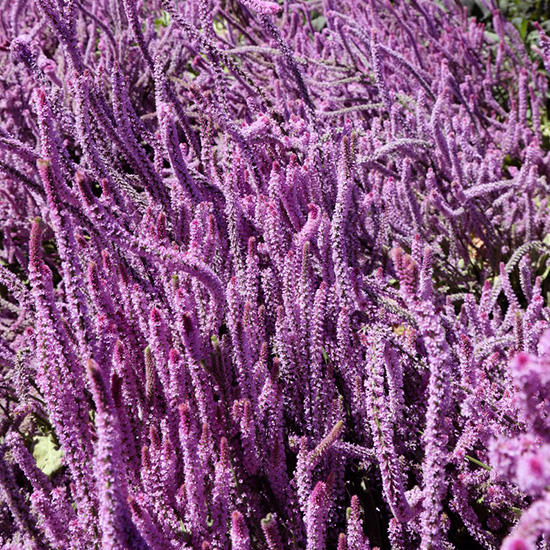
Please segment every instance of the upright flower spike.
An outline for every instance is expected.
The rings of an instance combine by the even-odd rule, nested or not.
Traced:
[[[154,63],[140,25],[137,8],[137,2],[134,0],[124,0],[123,3],[124,11],[130,26],[134,40],[136,41],[143,56],[150,70],[154,70]]]
[[[266,539],[269,550],[283,550],[283,546],[279,532],[276,517],[270,514],[261,521],[262,530]]]
[[[241,437],[244,453],[244,464],[245,468],[250,475],[255,475],[258,471],[260,466],[258,458],[255,421],[250,401],[246,399],[240,402],[236,401],[234,404],[234,414],[237,420],[240,424]]]
[[[90,293],[96,309],[99,315],[102,315],[103,318],[108,317],[113,318],[115,315],[115,308],[110,295],[105,291],[103,283],[100,276],[100,269],[96,263],[92,261],[88,266],[88,284]]]
[[[119,421],[121,437],[121,445],[123,460],[126,464],[128,475],[128,479],[130,484],[136,481],[139,467],[138,451],[139,439],[136,435],[135,421],[128,413],[127,407],[124,399],[123,380],[119,375],[115,374],[111,376],[111,390],[114,404]]]
[[[44,159],[39,159],[36,164],[44,186],[48,203],[50,219],[56,236],[56,242],[62,262],[63,277],[70,308],[69,312],[76,331],[81,353],[86,354],[93,348],[93,338],[90,347],[85,344],[85,333],[90,338],[93,334],[88,318],[88,308],[82,290],[82,268],[78,257],[72,256],[70,251],[76,248],[76,243],[73,224],[69,216],[62,213],[62,203],[63,197],[59,194],[60,183],[58,174],[56,182],[51,161]]]
[[[426,415],[426,428],[424,432],[426,455],[422,466],[424,486],[424,507],[421,516],[422,533],[421,550],[428,550],[440,544],[444,534],[441,517],[444,497],[446,489],[445,476],[445,465],[448,459],[446,443],[448,437],[445,416],[449,406],[449,398],[448,379],[450,378],[452,362],[442,327],[436,324],[433,316],[422,318],[422,331],[431,356],[430,373],[428,388],[428,403]]]
[[[136,372],[136,358],[135,353],[130,352],[123,342],[119,340],[115,344],[113,351],[113,368],[114,374],[118,376],[121,382],[121,393],[120,398],[126,408],[131,410],[136,408],[138,413],[138,417],[143,414],[144,402],[144,393],[143,388],[139,385],[139,381]],[[137,423],[133,422],[136,417],[128,414],[128,418],[132,423],[135,430]],[[113,396],[115,401],[115,405],[119,406],[117,400],[119,397],[113,390]],[[137,432],[133,436],[137,438]]]
[[[204,473],[201,469],[199,460],[197,455],[198,443],[197,437],[192,422],[190,407],[186,403],[179,406],[180,418],[180,443],[183,456],[185,480],[185,487],[187,507],[186,508],[186,522],[189,527],[193,537],[199,541],[204,532],[206,524],[206,507],[204,487]]]
[[[313,306],[312,316],[309,320],[310,337],[309,346],[309,356],[310,366],[307,375],[307,383],[309,390],[306,395],[305,404],[308,426],[315,437],[319,437],[323,434],[324,427],[321,423],[323,416],[321,412],[327,405],[330,398],[326,390],[325,375],[323,372],[323,350],[322,343],[324,339],[324,327],[327,305],[328,291],[327,286],[323,280],[315,295]]]
[[[193,199],[196,200],[201,198],[201,193],[190,174],[177,137],[177,129],[174,121],[172,112],[173,110],[169,104],[163,103],[157,106],[160,125],[161,133],[165,149],[168,155],[172,169],[180,187],[184,200],[182,204],[186,209],[190,209],[190,204]]]
[[[118,133],[134,163],[140,176],[149,181],[149,185],[155,186],[158,190],[159,197],[167,201],[166,192],[163,188],[164,184],[159,174],[155,171],[153,166],[139,142],[137,132],[137,124],[140,120],[135,113],[127,92],[118,63],[114,62],[112,67],[111,76],[111,80],[113,88],[113,108],[117,125]],[[168,201],[163,204],[168,207]]]
[[[234,511],[231,516],[231,550],[250,550],[250,538],[248,529],[243,515],[238,511]]]
[[[312,465],[309,459],[307,448],[307,441],[306,437],[301,437],[298,443],[297,465],[295,473],[295,479],[298,501],[303,515],[307,515],[308,505],[308,501],[312,488]]]
[[[416,294],[418,279],[418,264],[410,255],[405,253],[401,248],[395,248],[392,252],[392,257],[399,279],[400,287],[400,291],[404,299],[409,299]]]
[[[149,331],[151,339],[151,352],[155,359],[155,365],[162,387],[163,392],[168,400],[168,395],[170,384],[168,368],[169,356],[172,345],[170,330],[166,324],[163,314],[154,306],[151,310],[149,324]]]
[[[319,481],[308,499],[307,510],[305,520],[307,535],[307,550],[325,550],[327,522],[327,516],[329,505],[327,490],[327,485],[323,482]]]
[[[362,524],[361,509],[358,498],[355,494],[351,499],[351,504],[348,518],[346,536],[347,550],[370,550],[369,540],[365,537]]]
[[[95,497],[92,492],[93,479],[88,457],[92,455],[91,430],[88,422],[89,414],[88,407],[83,396],[83,381],[78,378],[78,368],[68,369],[72,361],[76,362],[71,344],[64,327],[60,313],[56,306],[50,270],[44,265],[41,251],[42,235],[44,228],[42,221],[37,218],[32,226],[29,250],[29,275],[38,318],[39,329],[37,343],[40,365],[37,375],[37,385],[46,401],[51,420],[64,451],[67,464],[72,473],[79,503],[86,512],[78,516],[86,531],[91,530],[94,519]]]
[[[433,293],[433,250],[428,246],[424,247],[421,267],[419,275],[419,295],[422,300],[431,300]]]
[[[383,372],[385,359],[386,343],[382,337],[377,336],[371,348],[372,357],[367,358],[371,372],[369,380],[365,381],[366,391],[367,409],[369,413],[371,431],[374,441],[374,445],[380,468],[385,497],[394,516],[401,522],[406,522],[410,520],[412,515],[410,506],[405,495],[404,482],[404,472],[401,471],[395,446],[391,412],[400,414],[400,403],[401,399],[391,394],[400,392],[389,376],[386,382],[390,387],[389,399],[384,392],[385,381]],[[394,411],[388,410],[391,406],[394,401]]]
[[[58,501],[56,507],[52,502],[52,498],[55,494],[47,494],[40,490],[35,490],[30,498],[33,510],[40,523],[40,529],[43,533],[49,544],[56,548],[63,548],[70,544],[69,526],[73,525],[77,522],[70,515],[60,512],[60,508],[59,504],[60,498],[54,499]],[[80,531],[77,535],[82,536],[85,535]],[[75,512],[71,509],[72,516]],[[62,495],[65,499],[67,495]]]
[[[149,546],[140,534],[132,520],[127,502],[127,489],[124,477],[124,468],[121,455],[120,442],[121,436],[114,405],[108,384],[105,380],[99,366],[90,360],[88,364],[88,373],[96,406],[96,417],[97,441],[94,456],[96,484],[99,502],[99,525],[101,529],[101,539],[103,548],[110,550],[149,550]]]
[[[331,224],[332,257],[340,301],[342,306],[353,307],[353,290],[349,273],[349,263],[346,234],[346,223],[351,205],[352,195],[353,163],[353,152],[355,139],[344,136],[341,147],[338,171],[338,191],[336,199],[336,204]]]
[[[184,368],[183,361],[179,352],[175,349],[170,349],[168,364],[169,385],[167,389],[168,393],[168,402],[170,410],[171,419],[169,420],[171,429],[173,435],[177,434],[177,427],[179,424],[179,415],[177,414],[179,403],[178,401],[182,395],[187,395],[189,384],[188,376]]]
[[[227,440],[224,436],[220,443],[219,459],[215,465],[214,480],[214,485],[212,493],[211,515],[212,519],[212,530],[217,544],[221,547],[227,546],[227,527],[229,516],[228,512],[232,494],[233,474],[231,466],[229,448]]]
[[[66,159],[61,155],[66,152],[62,149],[58,135],[56,133],[54,124],[55,120],[46,94],[43,89],[38,88],[35,93],[34,103],[38,116],[38,122],[40,131],[41,153],[42,159],[49,161],[51,173],[46,181],[42,178],[49,201],[53,202],[54,210],[52,214],[59,216],[59,207],[56,195],[67,196],[68,189],[65,184],[64,179],[66,164]],[[47,188],[49,179],[55,182],[55,187]],[[35,160],[37,163],[40,159]]]
[[[96,177],[111,179],[111,175],[101,157],[97,142],[93,138],[94,135],[90,118],[90,112],[89,83],[87,78],[75,74],[72,84],[74,89],[75,103],[75,111],[76,125],[80,144],[83,150],[84,156],[89,167]]]
[[[199,412],[201,424],[207,422],[212,418],[214,409],[212,389],[209,383],[209,378],[207,372],[201,367],[201,355],[200,336],[190,313],[185,311],[182,316],[182,337],[185,348],[187,360],[187,369],[194,393],[196,405]]]
[[[151,411],[154,411],[155,404],[158,399],[158,385],[155,366],[150,346],[147,346],[144,351],[145,375],[145,394],[148,406]]]
[[[133,520],[138,528],[140,533],[147,542],[148,546],[151,550],[159,550],[164,549],[171,550],[175,550],[176,546],[163,532],[154,522],[147,510],[148,500],[142,495],[128,496],[128,504],[131,510]]]
[[[262,391],[259,397],[258,406],[260,414],[258,425],[263,427],[263,440],[267,443],[264,452],[264,466],[271,488],[278,499],[285,500],[284,496],[287,492],[288,486],[288,476],[286,466],[284,435],[283,406],[281,390],[276,382],[279,374],[275,373],[266,380]]]

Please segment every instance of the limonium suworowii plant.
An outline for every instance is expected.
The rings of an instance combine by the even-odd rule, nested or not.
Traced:
[[[4,550],[266,550],[413,550],[485,549],[528,550],[548,548],[550,529],[550,316],[548,307],[549,157],[546,130],[550,40],[539,26],[539,45],[528,52],[514,26],[487,0],[492,19],[485,28],[453,0],[189,0],[0,0],[0,547]]]

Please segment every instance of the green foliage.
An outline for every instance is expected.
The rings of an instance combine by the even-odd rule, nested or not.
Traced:
[[[36,436],[33,441],[33,445],[32,454],[36,461],[38,467],[42,472],[48,476],[50,476],[58,471],[63,465],[63,452],[56,443],[50,432],[49,434],[45,435]]]
[[[534,31],[533,22],[539,22],[546,32],[550,32],[550,0],[497,0],[496,3],[503,16],[507,19],[515,26],[523,40],[527,43],[537,42],[538,34]],[[490,23],[492,19],[492,13],[484,4],[482,0],[462,0],[461,3],[467,7],[470,15],[475,17],[481,22],[486,23]]]
[[[545,30],[550,30],[550,2],[547,0],[499,0],[498,5],[503,14],[515,25],[524,40],[527,36],[527,31],[530,23],[537,20]]]
[[[160,16],[154,20],[155,26],[157,30],[161,27],[165,27],[165,28],[169,26],[171,22],[171,17],[169,13],[161,9]]]
[[[315,11],[313,12],[312,13],[311,20],[313,28],[318,32],[322,31],[326,26],[327,25],[327,21],[325,17],[321,14]]]

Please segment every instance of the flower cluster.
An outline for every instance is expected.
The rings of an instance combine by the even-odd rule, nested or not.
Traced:
[[[533,497],[534,501],[522,517],[512,534],[506,541],[505,547],[510,549],[535,547],[538,537],[542,534],[548,537],[550,533],[549,525],[550,513],[550,419],[549,415],[550,383],[550,331],[546,331],[541,337],[538,348],[539,356],[527,353],[516,353],[511,365],[512,377],[516,392],[515,397],[520,414],[518,419],[525,426],[522,434],[513,438],[503,437],[492,442],[492,460],[500,476],[514,483],[527,495]]]
[[[550,538],[550,333],[548,248],[550,155],[545,130],[550,40],[539,27],[540,47],[529,53],[515,27],[487,0],[493,18],[487,28],[453,0],[405,0],[0,0],[0,549],[5,550],[326,550],[420,550],[546,548]]]

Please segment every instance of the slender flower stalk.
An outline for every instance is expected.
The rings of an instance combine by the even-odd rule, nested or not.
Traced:
[[[0,0],[0,549],[5,550],[189,549],[194,550],[357,550],[546,549],[549,541],[550,461],[549,178],[547,106],[550,42],[545,24],[516,28],[518,3],[397,0],[390,2],[236,0]]]

